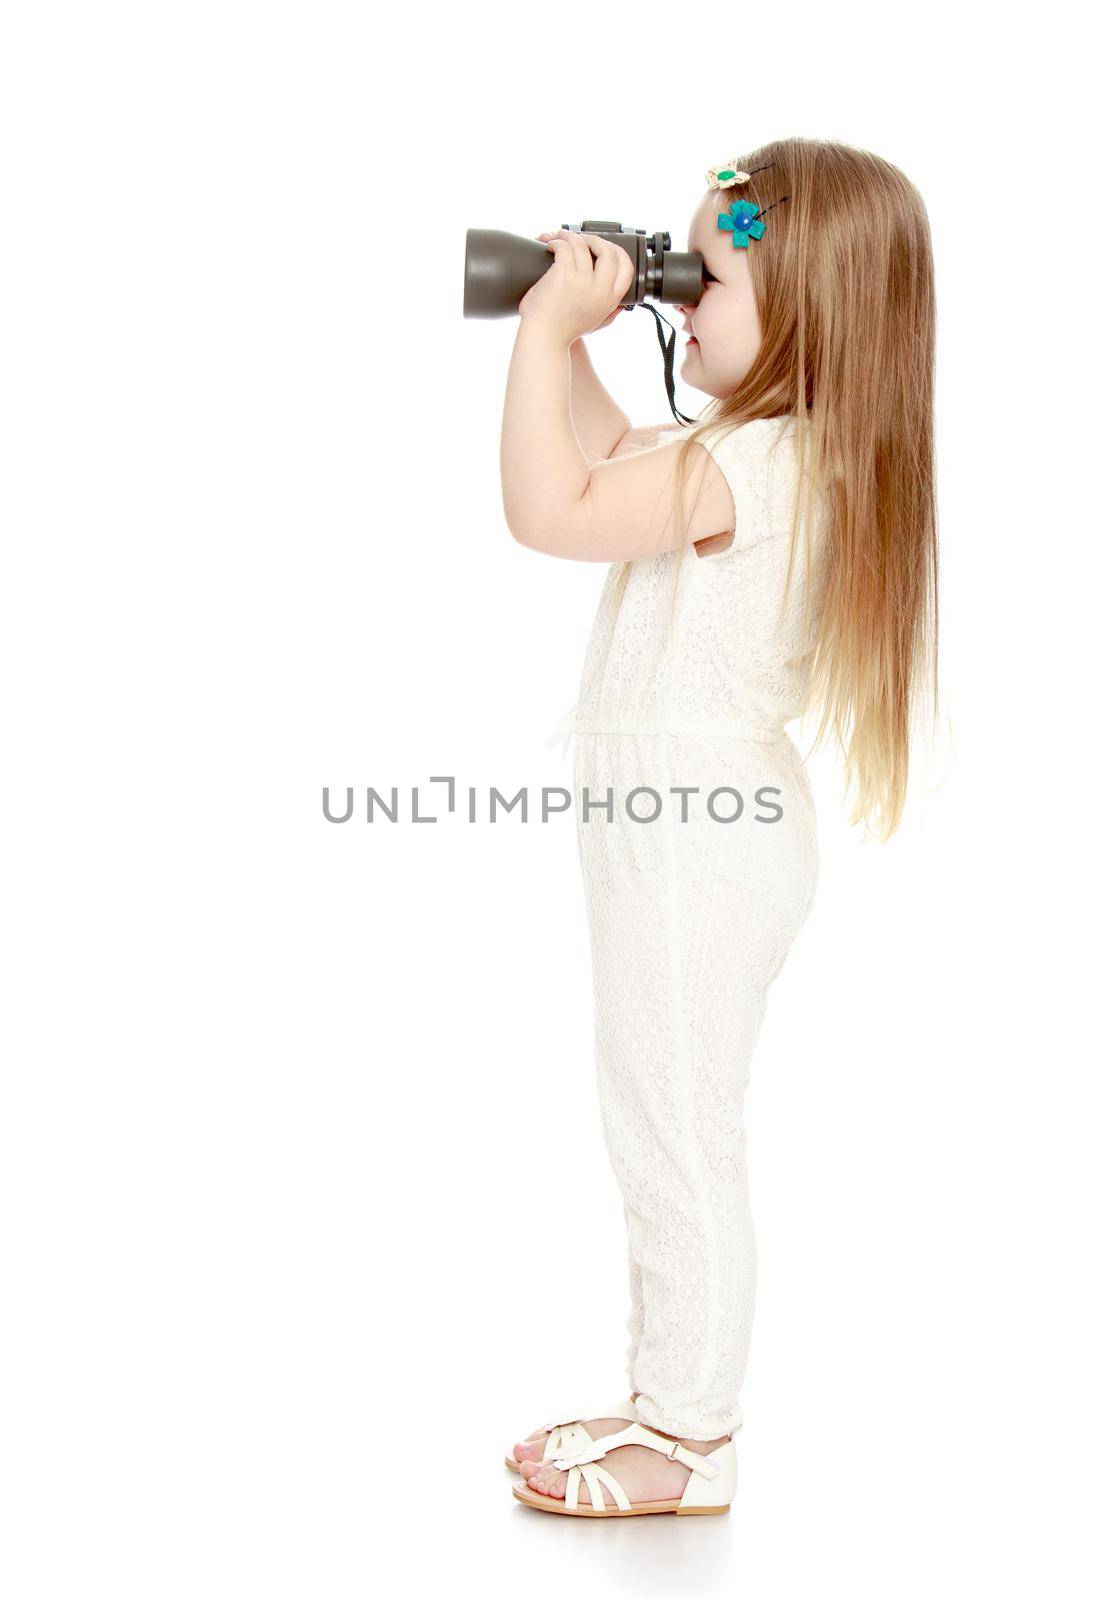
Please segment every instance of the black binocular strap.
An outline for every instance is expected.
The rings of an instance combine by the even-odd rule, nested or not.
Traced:
[[[679,412],[675,401],[673,364],[676,332],[673,326],[647,301],[641,301],[642,308],[651,312],[656,320],[656,329],[663,355],[665,387],[673,415],[678,422],[692,425],[696,420],[688,417]],[[670,330],[669,341],[665,336],[661,323],[665,323]]]

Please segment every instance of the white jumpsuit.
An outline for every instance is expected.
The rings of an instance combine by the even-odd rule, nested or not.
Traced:
[[[817,876],[815,813],[806,771],[783,726],[798,712],[806,667],[800,624],[807,606],[815,627],[818,576],[809,589],[799,560],[784,619],[780,615],[792,529],[795,465],[790,418],[747,422],[707,447],[728,480],[736,506],[736,535],[729,549],[703,557],[688,549],[610,567],[588,645],[574,718],[573,798],[591,941],[598,1090],[606,1143],[623,1198],[628,1235],[631,1300],[627,1373],[643,1422],[681,1438],[712,1439],[741,1426],[739,1395],[747,1358],[755,1288],[755,1246],[747,1193],[743,1115],[750,1061],[772,983],[811,907]]]

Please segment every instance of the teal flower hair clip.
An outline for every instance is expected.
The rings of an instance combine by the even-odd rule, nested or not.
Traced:
[[[719,230],[732,232],[732,243],[734,247],[748,247],[752,238],[760,239],[768,226],[760,219],[764,214],[754,202],[736,200],[727,212],[718,214],[717,225]],[[765,209],[770,210],[790,197],[784,196]]]
[[[739,200],[730,207],[729,212],[718,214],[717,225],[719,230],[732,232],[732,244],[737,247],[748,247],[751,238],[761,238],[766,228],[766,223],[758,220],[759,208],[755,203]]]

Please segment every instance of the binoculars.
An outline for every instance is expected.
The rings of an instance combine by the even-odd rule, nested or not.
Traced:
[[[543,243],[502,231],[470,228],[466,235],[463,317],[498,317],[516,314],[522,297],[552,266],[553,254]],[[634,277],[620,305],[629,310],[650,300],[692,306],[699,304],[703,287],[703,259],[698,252],[672,252],[669,232],[646,234],[644,229],[628,229],[612,221],[584,221],[580,226],[561,224],[564,230],[592,234],[610,240],[625,249],[633,263]]]

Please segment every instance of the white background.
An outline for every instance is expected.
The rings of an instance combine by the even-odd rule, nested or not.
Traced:
[[[1063,4],[1030,18],[955,7],[693,7],[396,8],[322,4],[8,6],[2,45],[3,848],[5,1035],[2,1123],[2,1578],[7,1597],[302,1597],[462,1591],[490,1597],[591,1593],[1079,1596],[1094,1593],[1095,1391],[1090,667],[1093,653],[1092,154],[1082,43]],[[515,1504],[502,1452],[561,1402],[596,1402],[624,1388],[625,1242],[596,1112],[587,931],[572,823],[326,824],[320,790],[421,785],[443,773],[482,791],[563,781],[546,739],[571,701],[604,570],[523,551],[501,519],[496,450],[512,323],[461,320],[463,231],[477,225],[527,234],[602,215],[684,237],[709,164],[790,133],[862,144],[900,165],[926,197],[937,261],[945,736],[917,779],[902,834],[884,849],[863,846],[844,821],[835,762],[813,759],[824,868],[815,910],[773,992],[747,1104],[761,1281],[732,1518],[574,1524]],[[600,372],[636,424],[669,421],[651,318],[626,316],[591,342]]]

